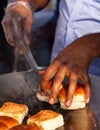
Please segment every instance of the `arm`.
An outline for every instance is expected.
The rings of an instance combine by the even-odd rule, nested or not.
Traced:
[[[97,33],[93,34],[85,36],[87,41],[87,45],[85,46],[88,46],[89,50],[90,48],[92,52],[92,54],[91,54],[93,58],[98,57],[100,57],[100,33]]]
[[[100,33],[96,33],[98,34],[92,34],[84,36],[76,40],[64,49],[55,59],[44,73],[42,81],[40,87],[41,85],[41,89],[44,94],[46,93],[47,87],[49,83],[49,81],[53,79],[53,81],[52,90],[50,95],[49,102],[50,104],[54,104],[57,96],[58,96],[59,92],[59,87],[63,81],[66,76],[68,77],[69,81],[68,96],[67,94],[66,105],[69,106],[70,106],[74,92],[76,88],[77,80],[80,79],[81,79],[83,86],[84,84],[85,96],[86,101],[88,104],[91,94],[91,86],[89,77],[88,73],[88,69],[93,59],[97,57],[100,57]]]

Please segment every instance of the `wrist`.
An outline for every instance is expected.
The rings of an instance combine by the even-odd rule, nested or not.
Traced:
[[[100,33],[93,33],[95,34],[91,34],[83,36],[83,42],[84,40],[83,44],[86,48],[86,49],[90,55],[92,59],[98,57],[100,57]]]
[[[94,57],[100,57],[100,33],[97,33],[93,34],[92,38],[93,40],[91,41],[95,44],[92,44],[92,47],[94,51]]]

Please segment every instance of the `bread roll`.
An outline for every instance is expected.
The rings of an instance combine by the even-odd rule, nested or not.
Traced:
[[[12,102],[7,102],[5,103],[4,103],[0,109],[0,116],[8,116],[13,118],[19,122],[21,124],[24,118],[28,113],[28,107],[26,105],[22,104],[20,104]]]
[[[41,130],[39,127],[34,124],[33,126],[28,125],[24,124],[20,124],[20,125],[14,127],[8,130]]]
[[[84,95],[85,95],[84,92],[83,86],[82,86],[78,84],[74,94],[71,106],[67,107],[66,105],[65,107],[65,104],[67,96],[68,90],[66,86],[62,88],[59,95],[60,107],[63,109],[67,110],[70,109],[68,110],[81,109],[86,107],[86,105]]]
[[[14,119],[10,117],[4,116],[0,116],[0,123],[1,123],[5,124],[8,128],[12,128],[14,126],[19,125],[19,122]]]
[[[38,92],[37,91],[36,96],[39,101],[48,102],[49,98],[49,95],[42,95],[41,92]]]
[[[59,113],[55,112],[51,110],[41,110],[41,111],[34,115],[29,118],[28,117],[27,124],[33,126],[31,125],[35,124],[41,128],[43,130],[54,130],[59,127],[63,125],[64,125],[64,121],[63,116]]]
[[[6,126],[5,124],[0,122],[0,130],[8,130],[7,124]]]
[[[39,101],[41,101],[48,102],[51,91],[52,86],[52,82],[49,82],[49,83],[46,95],[42,95],[40,91],[36,93],[36,96]],[[58,103],[59,101],[60,100],[56,99],[55,103]],[[59,88],[59,91],[61,89],[63,85],[62,84]]]

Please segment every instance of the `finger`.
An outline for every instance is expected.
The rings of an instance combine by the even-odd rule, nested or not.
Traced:
[[[25,31],[29,33],[30,31],[31,33],[31,29],[33,22],[34,17],[33,16],[33,12],[30,10],[32,9],[28,10],[27,14],[25,14],[27,15],[23,17],[25,17],[25,21],[24,26],[25,24],[24,29]]]
[[[46,70],[40,70],[38,73],[42,76],[43,76]]]
[[[25,43],[25,44],[30,45],[30,33],[25,31],[24,29],[23,35]]]
[[[6,20],[6,18],[4,16],[2,23],[2,24],[4,31],[7,42],[13,46],[15,45],[14,40],[14,36],[13,25],[12,21]]]
[[[48,90],[50,89],[51,86],[52,88],[52,81],[48,81],[47,83],[46,81],[46,87],[41,86],[41,83],[40,86],[41,94],[44,95],[46,95]]]
[[[61,88],[61,85],[63,81],[66,74],[66,68],[65,67],[61,67],[55,77],[53,81],[53,83],[50,96],[49,101],[50,104],[54,104],[56,102],[57,98],[58,95]]]
[[[91,95],[91,88],[90,79],[87,73],[86,74],[84,73],[81,77],[81,79],[84,85],[85,95],[85,99],[86,103],[90,103],[89,102]]]
[[[52,80],[58,69],[59,65],[57,62],[53,62],[47,69],[44,74],[42,79],[41,83],[40,87],[41,85],[41,89],[44,93],[50,80]]]
[[[16,46],[18,49],[20,54],[23,55],[25,52],[25,42],[23,36],[24,38],[23,29],[23,25],[25,25],[21,23],[23,23],[23,21],[19,15],[17,15],[12,19],[14,27],[15,39]]]
[[[70,106],[72,102],[73,96],[76,88],[77,82],[77,75],[75,73],[71,73],[69,77],[69,84],[67,97],[65,105],[68,106]]]
[[[31,30],[33,22],[33,17],[31,9],[28,13],[28,15],[26,15],[24,22],[24,30],[23,28],[24,32],[23,31],[24,34],[24,39],[26,44],[29,45],[30,43]]]
[[[47,69],[44,75],[44,80],[48,80],[47,81],[52,79],[55,75],[57,72],[59,68],[60,64],[59,62],[55,60],[55,61],[51,63],[51,64]]]
[[[85,99],[86,103],[89,103],[91,95],[91,88],[89,83],[86,83],[85,86]]]

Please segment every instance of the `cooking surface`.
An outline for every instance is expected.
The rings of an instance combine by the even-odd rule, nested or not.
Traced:
[[[61,110],[59,104],[56,104],[52,106],[47,103],[38,101],[36,98],[35,93],[38,89],[39,84],[41,80],[41,77],[37,74],[38,73],[25,71],[25,72],[10,73],[6,74],[0,76],[0,105],[7,101],[12,101],[20,103],[24,103],[24,104],[28,105],[29,109],[29,114],[32,115],[36,113],[42,109],[50,109],[61,113],[62,114],[63,114],[65,122],[65,125],[59,128],[58,130],[95,130],[99,130],[100,122],[100,100],[99,95],[100,90],[99,80],[100,82],[100,77],[98,77],[91,75],[90,76],[92,84],[92,93],[93,93],[91,98],[90,105],[85,109],[81,110],[69,111]]]

